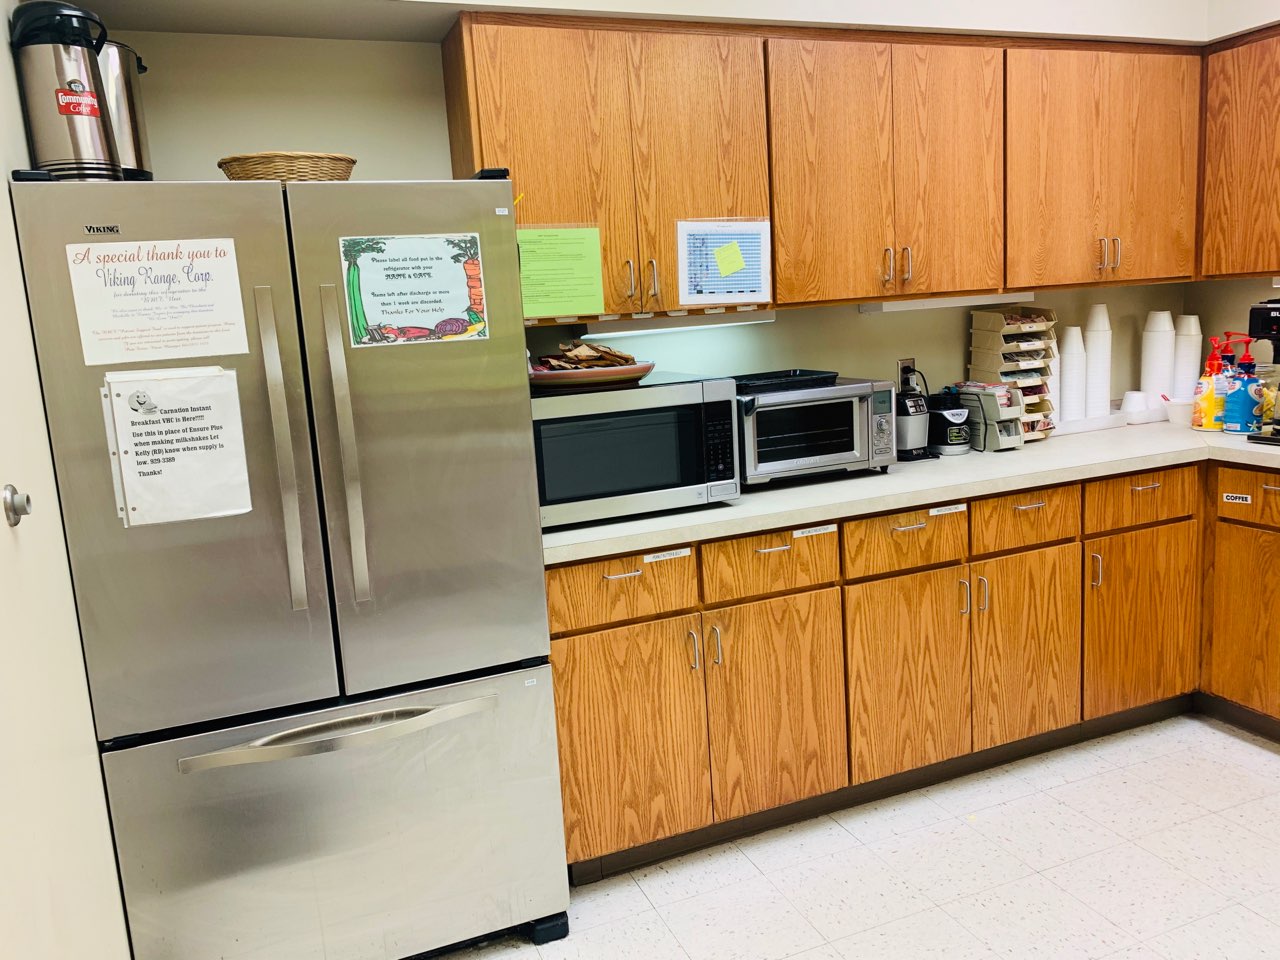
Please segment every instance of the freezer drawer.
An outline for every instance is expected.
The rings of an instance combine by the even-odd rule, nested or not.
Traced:
[[[135,960],[393,960],[562,911],[568,903],[550,668],[543,666],[486,679],[106,754],[104,764]]]

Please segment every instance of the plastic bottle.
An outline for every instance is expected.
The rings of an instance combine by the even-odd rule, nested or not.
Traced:
[[[1264,415],[1264,390],[1262,382],[1256,375],[1256,363],[1248,348],[1253,340],[1246,340],[1244,352],[1240,357],[1236,375],[1229,383],[1223,411],[1223,430],[1230,433],[1253,434],[1260,433]]]
[[[1212,335],[1209,339],[1211,346],[1211,351],[1206,361],[1205,368],[1195,390],[1192,409],[1191,424],[1193,429],[1204,431],[1221,431],[1223,427],[1223,407],[1227,387],[1226,379],[1222,374],[1223,363],[1220,351],[1221,338]]]

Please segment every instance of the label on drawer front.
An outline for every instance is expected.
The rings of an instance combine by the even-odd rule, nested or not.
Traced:
[[[1229,503],[1248,504],[1252,504],[1252,496],[1246,494],[1224,493],[1222,496],[1223,502]]]
[[[800,529],[792,531],[792,535],[793,539],[828,533],[834,533],[838,527],[833,523]]]
[[[954,513],[965,512],[967,509],[967,504],[963,503],[949,505],[931,508],[928,512],[930,516],[936,516]]]
[[[679,558],[686,557],[691,555],[691,549],[687,547],[643,555],[643,563],[649,563]]]

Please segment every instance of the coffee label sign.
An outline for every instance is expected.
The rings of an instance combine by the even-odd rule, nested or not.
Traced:
[[[59,115],[74,115],[90,117],[100,117],[100,110],[97,94],[86,89],[81,81],[73,79],[69,81],[66,88],[59,88],[55,90],[55,96]]]

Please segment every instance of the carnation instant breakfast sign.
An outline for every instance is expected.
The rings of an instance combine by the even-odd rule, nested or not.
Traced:
[[[241,289],[233,238],[67,244],[66,252],[85,362],[89,366],[120,363],[243,354],[248,352]]]

